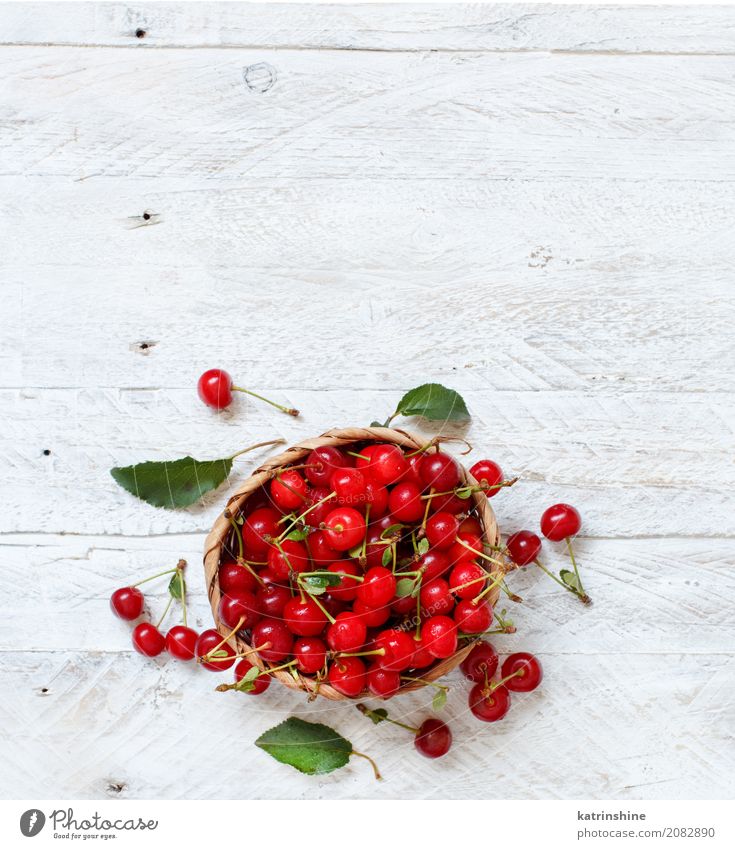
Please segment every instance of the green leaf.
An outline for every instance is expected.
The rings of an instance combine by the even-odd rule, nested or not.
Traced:
[[[397,523],[391,525],[387,528],[382,531],[380,535],[380,539],[385,540],[393,536],[399,532],[404,526],[403,524]]]
[[[382,565],[385,567],[392,562],[393,555],[392,550],[393,552],[392,546],[387,546],[384,551],[381,560]]]
[[[397,597],[401,598],[406,597],[411,595],[414,589],[415,579],[407,578],[402,578],[397,583],[395,593]]]
[[[417,551],[418,554],[421,555],[425,554],[429,549],[430,545],[428,539],[424,537],[418,542]]]
[[[378,724],[384,721],[388,718],[388,714],[387,709],[381,708],[366,711],[365,715],[367,715],[371,719],[374,724]]]
[[[447,698],[447,691],[442,688],[437,689],[432,701],[433,709],[437,711],[441,710],[444,706],[446,702]]]
[[[561,570],[560,575],[562,582],[572,589],[575,592],[580,592],[581,588],[576,575],[571,570]]]
[[[470,416],[463,398],[455,391],[435,383],[428,383],[415,388],[409,391],[402,397],[397,406],[396,413],[406,416],[421,416],[431,420],[457,421],[468,420]]]
[[[348,552],[349,557],[355,559],[359,559],[362,555],[363,549],[363,545],[364,544],[360,543],[351,549]]]
[[[302,541],[308,537],[310,533],[310,529],[305,527],[303,528],[297,528],[291,531],[286,537],[286,539],[296,541]]]
[[[181,570],[177,570],[173,575],[169,583],[168,589],[171,596],[176,599],[181,600],[183,599],[184,595],[185,586],[183,574]]]
[[[135,496],[154,506],[171,509],[191,506],[206,493],[218,487],[228,476],[232,467],[232,457],[207,461],[200,461],[188,456],[182,459],[171,461],[151,461],[124,467],[115,467],[110,470],[110,474],[119,485]]]
[[[333,587],[339,585],[342,579],[340,576],[332,574],[328,575],[314,575],[301,578],[300,582],[308,593],[312,595],[322,595],[328,587]]]
[[[384,425],[383,423],[376,421],[372,421],[370,425],[370,427],[383,427]]]
[[[471,487],[466,487],[455,490],[455,494],[459,499],[464,500],[469,499],[471,496],[473,491]]]
[[[255,686],[254,682],[261,675],[261,671],[258,667],[252,666],[246,673],[236,686],[236,690],[242,692],[251,692]]]
[[[311,775],[329,773],[347,764],[352,751],[352,744],[338,733],[324,724],[307,722],[295,717],[290,717],[282,723],[267,731],[258,738],[255,744],[281,763],[288,764],[303,773]]]

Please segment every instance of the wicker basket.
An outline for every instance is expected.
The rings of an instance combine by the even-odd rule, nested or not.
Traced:
[[[393,443],[407,450],[426,448],[427,441],[407,431],[380,427],[333,429],[316,438],[306,439],[267,461],[252,473],[242,486],[229,500],[226,506],[231,515],[237,515],[251,495],[287,466],[300,462],[316,447],[328,445],[339,447],[359,442],[375,442]],[[205,542],[204,568],[206,584],[216,627],[224,637],[230,632],[219,620],[218,609],[221,596],[218,578],[218,571],[223,549],[233,529],[224,511],[216,521]],[[314,679],[299,674],[297,680],[286,670],[274,672],[273,677],[288,687],[318,694],[329,700],[344,700],[349,698],[322,681],[318,687]],[[484,492],[476,492],[471,496],[477,508],[478,517],[483,527],[483,541],[490,545],[498,545],[499,533],[494,513]],[[451,656],[422,671],[420,676],[426,681],[433,681],[446,674],[460,664],[472,648],[471,641]],[[238,634],[233,640],[238,654],[253,648]],[[426,686],[420,682],[406,682],[399,692],[408,692]],[[500,590],[496,585],[486,598],[492,607],[496,604]],[[249,659],[261,669],[268,669],[269,664],[263,662],[257,654],[252,654]],[[477,483],[460,464],[461,478],[464,483]],[[494,567],[493,578],[500,574],[499,567]],[[373,697],[367,691],[362,695]]]

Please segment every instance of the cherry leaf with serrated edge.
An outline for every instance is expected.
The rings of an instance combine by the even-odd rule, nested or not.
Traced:
[[[202,496],[218,487],[228,476],[232,468],[233,457],[204,461],[188,456],[178,460],[170,461],[150,461],[123,467],[115,467],[110,470],[110,474],[119,485],[138,498],[154,506],[172,509],[187,507],[199,500]]]
[[[384,567],[391,563],[393,555],[391,547],[386,547],[381,558],[381,562]]]
[[[378,724],[384,721],[388,718],[388,713],[386,709],[382,708],[367,711],[365,715],[367,715],[371,720],[374,724]]]
[[[256,740],[255,745],[280,762],[291,766],[305,774],[312,775],[329,773],[346,765],[353,750],[352,744],[329,726],[319,723],[310,723],[295,717],[290,718],[265,732]]]
[[[168,588],[169,592],[172,597],[179,600],[183,599],[185,588],[183,573],[178,569],[172,576]]]
[[[423,555],[428,551],[430,546],[428,538],[423,538],[418,542],[417,549],[418,554]]]
[[[395,593],[396,597],[401,598],[409,596],[413,593],[415,581],[410,578],[402,578],[397,583]]]
[[[427,383],[408,391],[401,399],[398,404],[394,415],[399,414],[406,416],[421,416],[430,420],[461,421],[469,419],[470,415],[463,398],[455,391],[436,383]]]

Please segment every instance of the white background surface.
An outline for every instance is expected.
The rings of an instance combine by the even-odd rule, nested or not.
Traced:
[[[223,4],[0,4],[1,387],[3,500],[0,516],[0,717],[4,737],[0,787],[3,797],[200,798],[728,798],[734,790],[732,732],[735,690],[733,540],[733,205],[735,201],[735,21],[724,7],[276,7]],[[493,501],[504,531],[535,525],[544,507],[561,499],[577,504],[585,517],[578,552],[594,608],[585,609],[539,573],[513,576],[524,603],[511,611],[520,633],[497,641],[498,649],[537,651],[547,672],[542,689],[518,700],[502,724],[484,726],[466,713],[466,685],[455,673],[446,714],[456,736],[451,754],[435,764],[418,757],[400,728],[374,727],[349,706],[312,705],[275,685],[261,699],[212,692],[218,677],[174,662],[144,660],[130,650],[129,629],[107,611],[110,590],[187,558],[197,624],[211,623],[200,572],[202,542],[227,493],[224,489],[200,507],[175,513],[152,509],[115,487],[109,467],[149,458],[216,457],[278,434],[289,440],[388,415],[403,391],[429,379],[461,390],[473,412],[471,462],[488,454],[524,481]],[[290,713],[330,723],[378,761],[386,780],[379,784],[361,761],[327,777],[303,777],[253,747],[255,737]],[[243,397],[220,416],[200,405],[194,387],[199,372],[226,366],[241,383],[303,409],[297,422]],[[429,697],[417,694],[390,705],[397,719],[427,716]],[[238,460],[233,485],[263,455]],[[563,549],[546,545],[545,560],[566,566]]]

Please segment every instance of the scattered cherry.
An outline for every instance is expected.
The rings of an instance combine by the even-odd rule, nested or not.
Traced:
[[[130,621],[134,620],[140,616],[142,612],[144,603],[144,597],[142,592],[138,588],[130,586],[118,589],[114,591],[110,599],[110,607],[115,615],[124,620]]]
[[[156,626],[148,622],[144,622],[137,625],[133,631],[132,636],[133,647],[140,653],[148,657],[154,657],[161,654],[166,646],[166,639]]]
[[[541,541],[539,537],[531,531],[525,530],[521,530],[508,537],[506,544],[507,551],[509,556],[513,562],[520,566],[524,566],[536,560],[541,550]]]
[[[449,750],[452,743],[452,732],[446,724],[435,718],[427,718],[420,726],[414,740],[414,745],[418,752],[428,758],[434,759],[444,756]]]
[[[194,659],[196,652],[196,644],[198,637],[197,632],[187,626],[181,625],[176,625],[169,629],[165,638],[165,649],[172,657],[184,661],[189,661]]]
[[[502,470],[498,464],[490,460],[480,460],[471,467],[470,473],[484,488],[488,498],[494,497],[500,490],[497,485],[502,483],[504,477]]]
[[[502,666],[501,675],[508,690],[519,692],[529,692],[535,689],[540,683],[543,677],[542,667],[538,659],[530,653],[518,652],[507,657]]]
[[[483,683],[478,683],[472,689],[469,695],[469,707],[474,716],[484,722],[494,722],[502,719],[507,713],[510,706],[510,698],[509,693],[505,686],[499,686],[494,689]]]
[[[579,512],[571,505],[560,503],[547,508],[542,515],[540,524],[543,535],[552,541],[560,541],[577,535],[581,527],[581,518]]]
[[[257,398],[292,416],[299,416],[299,411],[276,403],[250,390],[234,385],[228,372],[221,369],[211,369],[204,372],[198,380],[197,388],[200,399],[207,405],[219,410],[223,409],[229,406],[233,399],[232,390],[239,391]]]
[[[476,683],[483,683],[490,680],[496,671],[498,666],[499,659],[497,653],[492,645],[484,641],[480,641],[473,648],[465,659],[460,663],[460,668],[465,677]]]

